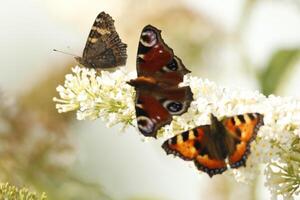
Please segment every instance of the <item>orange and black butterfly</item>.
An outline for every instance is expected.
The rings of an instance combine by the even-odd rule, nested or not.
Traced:
[[[227,117],[220,121],[211,113],[211,125],[202,125],[174,136],[163,143],[162,147],[166,152],[168,154],[173,154],[187,161],[193,161],[198,169],[207,173],[211,177],[214,175],[223,173],[228,168],[237,168],[241,166],[245,166],[247,158],[250,152],[250,143],[254,140],[259,129],[264,124],[263,119],[263,115],[258,113],[245,113],[245,114]]]
[[[100,69],[107,68],[111,68],[124,65],[126,64],[127,57],[127,53],[126,51],[127,45],[122,42],[118,34],[115,29],[114,21],[110,15],[105,13],[106,12],[101,12],[96,18],[89,34],[83,53],[82,57],[76,56],[75,59],[81,64],[86,67]]]
[[[180,115],[186,112],[193,98],[193,95],[190,86],[180,87],[177,85],[183,81],[183,76],[190,72],[183,64],[181,60],[176,56],[175,56],[173,51],[164,41],[161,36],[161,31],[150,25],[148,25],[143,28],[140,38],[137,55],[137,72],[138,76],[135,80],[130,80],[129,84],[135,88],[136,92],[136,100],[135,105],[138,129],[145,137],[156,137],[158,130],[167,124],[170,124],[174,115]]]

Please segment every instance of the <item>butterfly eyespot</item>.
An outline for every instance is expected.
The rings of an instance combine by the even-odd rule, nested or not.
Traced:
[[[178,69],[178,65],[176,60],[174,59],[172,59],[167,65],[163,67],[163,70],[167,72],[177,71]]]
[[[153,47],[157,42],[156,34],[152,31],[150,30],[146,30],[148,31],[143,32],[141,36],[140,42],[146,47]]]
[[[152,120],[147,117],[143,116],[139,116],[137,119],[137,121],[138,127],[141,132],[146,135],[148,135],[152,134],[152,133],[154,129],[154,122],[153,124]]]
[[[165,100],[167,101],[163,102],[163,106],[169,111],[169,113],[174,115],[177,114],[181,114],[184,110],[184,105],[180,102],[169,100]]]

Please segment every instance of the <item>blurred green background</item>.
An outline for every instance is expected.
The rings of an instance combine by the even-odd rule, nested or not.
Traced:
[[[1,2],[0,13],[1,68],[0,85],[1,90],[0,119],[0,182],[7,182],[19,186],[26,186],[38,192],[45,191],[50,199],[61,200],[93,199],[132,200],[192,200],[209,199],[213,200],[250,199],[269,199],[269,193],[263,185],[263,178],[259,175],[253,185],[238,184],[228,176],[217,176],[211,179],[204,173],[199,174],[195,169],[179,159],[167,158],[160,147],[160,141],[143,142],[143,139],[133,127],[124,133],[119,132],[120,127],[107,128],[101,121],[77,121],[74,113],[58,114],[51,97],[57,96],[55,89],[57,85],[63,83],[64,77],[76,63],[72,57],[52,52],[54,48],[81,55],[88,33],[97,14],[102,11],[109,13],[115,20],[116,28],[124,42],[128,44],[128,63],[126,67],[131,71],[135,70],[136,53],[140,32],[145,25],[151,24],[162,30],[162,36],[166,42],[183,61],[193,75],[212,80],[223,86],[240,87],[249,90],[259,90],[266,95],[272,94],[299,97],[300,71],[300,0],[228,0],[224,1],[214,0],[205,1],[189,0],[147,0],[143,1],[135,0],[91,0],[87,1],[81,0],[13,0]]]

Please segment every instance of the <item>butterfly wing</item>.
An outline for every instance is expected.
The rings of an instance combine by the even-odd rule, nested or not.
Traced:
[[[153,95],[141,91],[136,93],[136,103],[135,110],[136,108],[137,125],[139,130],[144,136],[149,137],[156,137],[157,131],[159,128],[171,122],[172,118],[168,111],[163,107],[159,100],[154,97]]]
[[[122,42],[118,34],[115,29],[114,22],[111,16],[105,13],[106,12],[101,12],[95,20],[91,30],[88,37],[85,48],[84,47],[83,55],[81,59],[81,64],[87,67],[96,68],[108,68],[120,66],[126,64],[127,56],[126,49],[127,45]]]
[[[224,159],[219,159],[214,156],[214,148],[215,144],[211,137],[211,132],[210,125],[205,125],[203,126],[199,126],[193,129],[184,132],[173,137],[169,139],[163,143],[162,147],[166,152],[168,154],[173,154],[180,157],[184,160],[193,160],[197,168],[202,171],[207,173],[211,177],[216,174],[219,174],[223,172],[227,169],[226,163],[225,163]]]
[[[189,107],[192,100],[192,95],[190,87],[173,88],[165,88],[155,85],[151,86],[137,89],[136,94],[136,110],[137,124],[140,131],[144,136],[156,137],[158,130],[165,125],[170,123],[173,115],[180,115],[187,111]]]
[[[232,116],[234,117],[225,118],[222,122],[227,131],[228,136],[234,139],[234,143],[232,145],[228,145],[229,147],[229,163],[232,168],[237,168],[241,166],[245,166],[247,158],[250,152],[250,144],[255,138],[259,129],[263,124],[263,115],[258,113],[246,113],[242,115]]]
[[[164,41],[161,36],[161,31],[151,25],[147,25],[147,26],[143,28],[140,38],[137,55],[137,68],[138,76],[150,76],[154,77],[161,82],[165,83],[169,85],[177,85],[183,81],[183,76],[190,72],[183,64],[181,60],[176,56],[175,56],[173,51]]]

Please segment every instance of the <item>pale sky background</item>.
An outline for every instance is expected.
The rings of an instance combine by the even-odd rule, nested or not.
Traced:
[[[77,54],[81,54],[87,35],[95,17],[100,11],[105,10],[116,18],[121,24],[119,16],[124,13],[130,15],[130,10],[125,10],[121,0],[106,1],[60,0],[47,0],[43,1],[33,0],[11,0],[1,2],[0,13],[0,22],[1,26],[0,37],[1,72],[0,77],[0,85],[3,90],[12,95],[22,92],[35,84],[50,72],[58,68],[49,69],[49,66],[59,66],[67,60],[66,56],[52,52],[52,48],[57,48]],[[77,171],[86,179],[100,182],[108,193],[117,199],[125,199],[136,195],[157,197],[161,199],[172,200],[198,200],[202,189],[208,187],[211,180],[205,173],[199,174],[193,167],[179,159],[166,158],[164,153],[160,148],[161,141],[154,141],[142,142],[142,137],[133,129],[129,129],[124,133],[120,133],[119,127],[107,128],[100,120],[88,122],[80,122],[73,125],[70,131],[74,132],[78,140],[78,156],[75,162]],[[252,14],[249,22],[245,28],[243,40],[246,46],[246,51],[257,66],[263,66],[274,50],[283,47],[300,47],[300,7],[286,1],[266,0],[259,3]],[[235,31],[244,1],[240,0],[209,0],[205,1],[191,0],[185,0],[187,5],[202,13],[228,32]],[[240,86],[252,90],[257,89],[257,83],[245,74],[239,73],[235,63],[239,62],[231,46],[225,46],[222,58],[222,78],[218,79],[218,83],[235,87],[235,78],[242,82]],[[299,84],[300,68],[296,67],[283,94],[300,97],[299,91],[297,88]],[[262,188],[261,199],[267,199],[268,193]],[[130,63],[135,60],[135,55],[129,55]],[[233,194],[232,199],[238,199]],[[120,35],[124,34],[121,29]],[[140,35],[136,35],[137,40]]]

